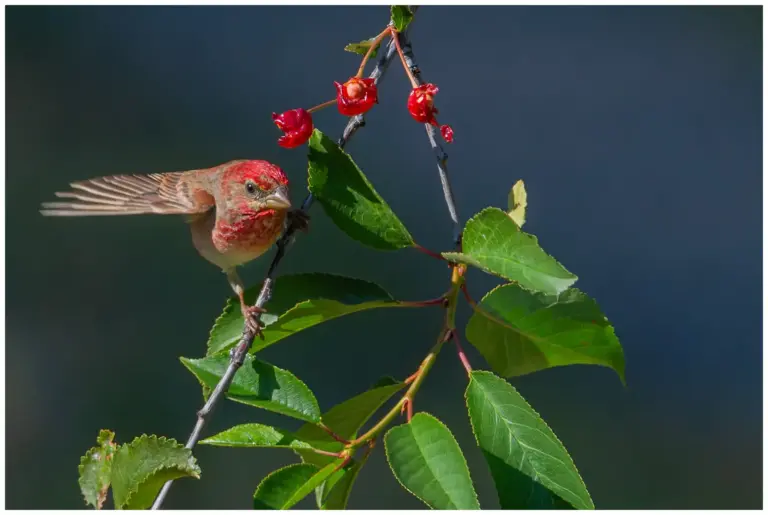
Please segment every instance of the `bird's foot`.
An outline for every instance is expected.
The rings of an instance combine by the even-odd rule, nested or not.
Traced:
[[[241,305],[241,309],[246,325],[251,332],[253,332],[254,336],[259,336],[260,339],[264,340],[265,338],[262,331],[263,327],[259,319],[259,315],[266,313],[266,310],[257,306],[250,306],[242,302]]]
[[[295,209],[288,212],[288,223],[292,226],[301,231],[307,233],[309,230],[309,226],[310,216],[304,210],[300,209]]]

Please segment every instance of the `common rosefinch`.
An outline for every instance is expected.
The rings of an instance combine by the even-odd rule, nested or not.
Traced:
[[[116,175],[71,183],[72,191],[55,194],[69,201],[43,203],[41,214],[48,216],[74,216],[160,214],[177,214],[188,215],[194,246],[205,259],[218,266],[226,273],[229,283],[239,298],[246,322],[254,333],[261,334],[256,315],[265,311],[260,308],[247,305],[244,299],[244,287],[235,268],[258,257],[269,249],[284,229],[290,208],[288,181],[281,168],[265,161],[255,160],[237,160],[207,169],[144,175]],[[296,211],[298,222],[306,228],[306,215]]]

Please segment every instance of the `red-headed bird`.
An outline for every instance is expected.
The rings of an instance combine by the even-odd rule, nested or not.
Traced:
[[[43,203],[41,213],[46,216],[82,216],[160,214],[187,215],[195,248],[205,259],[219,267],[227,274],[228,281],[240,300],[242,312],[249,327],[256,334],[260,334],[260,328],[254,317],[263,309],[247,305],[244,299],[244,286],[235,268],[260,256],[274,244],[286,226],[287,216],[291,207],[287,178],[280,168],[268,162],[259,160],[236,160],[206,169],[144,175],[115,175],[71,183],[72,191],[55,193],[66,201]],[[295,211],[302,226],[306,228],[306,215]]]

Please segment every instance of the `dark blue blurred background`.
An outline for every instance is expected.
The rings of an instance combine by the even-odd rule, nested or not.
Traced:
[[[566,367],[512,380],[567,445],[599,508],[760,508],[762,479],[761,216],[762,11],[760,7],[536,7],[452,8],[424,7],[413,24],[412,43],[425,79],[439,84],[440,120],[456,129],[449,163],[463,220],[487,205],[505,206],[508,188],[522,177],[530,194],[527,230],[539,236],[541,245],[580,277],[578,286],[597,299],[615,326],[626,351],[628,388],[607,368]],[[201,403],[200,388],[177,358],[202,356],[208,330],[230,292],[222,274],[195,254],[183,222],[173,217],[52,219],[39,216],[38,205],[73,180],[118,173],[146,173],[206,167],[237,158],[263,158],[281,164],[294,182],[294,201],[305,195],[306,151],[280,149],[270,113],[322,102],[334,96],[333,80],[344,80],[357,70],[358,58],[341,50],[347,42],[374,36],[388,20],[386,7],[12,8],[6,10],[7,143],[6,488],[8,508],[82,508],[77,482],[77,462],[101,428],[112,428],[123,443],[146,431],[185,440]],[[440,323],[439,310],[362,313],[316,327],[263,352],[263,358],[293,371],[316,392],[323,410],[363,390],[384,374],[407,377],[430,347]],[[347,148],[421,244],[447,250],[452,232],[424,131],[404,110],[409,85],[396,62],[380,87],[381,102]],[[444,292],[447,270],[416,252],[378,253],[350,241],[316,207],[311,233],[298,241],[281,272],[325,271],[372,279],[400,298],[421,300]],[[289,451],[249,451],[199,447],[202,480],[181,480],[169,494],[168,508],[248,508],[256,484],[270,471],[295,459]],[[464,373],[453,352],[444,352],[417,400],[417,409],[430,411],[448,424],[464,448],[484,507],[497,507],[486,465],[474,445],[463,403]],[[395,483],[379,448],[360,477],[349,503],[352,508],[423,507]],[[218,409],[207,434],[247,421],[274,423],[294,430],[296,422],[227,401]],[[331,108],[315,116],[318,127],[337,136],[345,121]],[[475,271],[469,281],[477,298],[498,281]],[[261,260],[243,271],[248,283],[258,283],[267,265]],[[472,364],[484,368],[481,356],[469,348]]]

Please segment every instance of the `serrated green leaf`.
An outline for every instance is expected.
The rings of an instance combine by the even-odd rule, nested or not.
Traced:
[[[324,482],[315,489],[318,501],[318,507],[323,510],[345,510],[354,483],[366,459],[362,461],[357,461],[353,460],[345,467],[337,471]]]
[[[309,171],[308,186],[332,221],[349,236],[363,244],[379,250],[395,250],[415,245],[413,239],[403,224],[377,192],[350,156],[339,148],[337,144],[316,128],[309,141]]]
[[[267,476],[259,485],[254,494],[254,509],[288,509],[300,501],[317,486],[327,479],[341,462],[341,460],[337,460],[321,469],[311,464],[293,464],[278,470]]]
[[[106,499],[111,479],[112,462],[117,445],[113,442],[114,432],[107,430],[101,430],[97,438],[97,446],[93,447],[87,451],[80,461],[78,482],[86,502],[97,509],[101,509]]]
[[[527,194],[523,180],[518,180],[510,191],[508,198],[508,214],[513,221],[520,227],[524,226],[527,206]]]
[[[350,43],[345,46],[343,50],[365,56],[371,46],[376,38],[372,38],[370,39],[361,41],[357,43]],[[380,46],[380,42],[370,54],[369,58],[372,59],[376,56]]]
[[[411,22],[413,19],[413,14],[408,6],[394,5],[391,8],[391,17],[392,23],[398,32],[403,32]]]
[[[200,470],[191,451],[174,440],[162,437],[142,435],[130,443],[119,446],[113,458],[112,471],[112,489],[116,509],[145,509],[149,507],[165,482],[186,476],[199,478]]]
[[[322,422],[338,436],[343,439],[348,440],[357,436],[357,432],[383,404],[396,393],[404,388],[405,384],[401,382],[377,387],[362,393],[335,406],[322,415]],[[315,448],[331,452],[340,452],[344,446],[315,424],[304,424],[295,434],[297,438],[307,442]],[[312,452],[298,451],[304,461],[319,466],[324,466],[334,458]]]
[[[480,509],[479,505],[466,462],[458,444],[448,428],[433,416],[425,413],[417,413],[409,423],[397,426],[388,431],[384,439],[387,458],[394,474],[403,487],[433,509]]]
[[[226,395],[231,400],[279,413],[305,421],[316,422],[320,420],[320,411],[316,398],[308,387],[293,374],[256,358],[251,355],[247,355],[242,366],[237,372]],[[203,386],[214,388],[224,374],[229,364],[229,356],[219,355],[198,359],[180,358],[182,362],[197,378]]]
[[[512,283],[495,288],[483,298],[466,327],[466,338],[478,349],[496,373],[506,377],[518,376],[552,367],[579,364],[590,364],[606,366],[615,370],[623,383],[625,362],[622,348],[612,326],[593,299],[577,289],[571,288],[556,296],[530,292]]]
[[[332,274],[306,273],[281,276],[275,281],[272,298],[265,307],[269,313],[261,317],[266,326],[263,332],[265,340],[255,339],[250,353],[257,352],[297,332],[344,315],[370,309],[386,307],[397,307],[402,306],[379,286],[371,282]],[[238,298],[231,298],[226,305],[223,313],[216,321],[207,344],[207,356],[224,353],[239,342],[243,328],[243,319]],[[249,305],[254,303],[261,289],[260,285],[246,290],[245,297]]]
[[[266,425],[255,423],[249,423],[236,426],[201,441],[198,443],[216,446],[235,447],[258,447],[281,448],[312,448],[309,444],[295,437],[292,433]]]
[[[442,255],[450,261],[463,263],[477,267],[489,273],[497,275],[518,283],[525,288],[550,294],[560,293],[572,285],[578,279],[540,247],[535,236],[522,232],[516,223],[503,211],[497,208],[486,208],[468,221],[463,232],[462,245],[462,253],[447,252]]]
[[[548,426],[515,389],[504,380],[487,371],[472,371],[466,394],[467,404],[473,431],[489,465],[496,487],[502,509],[563,508],[568,504],[579,509],[594,509],[594,505],[583,481],[565,448]]]

